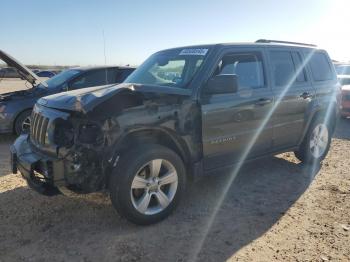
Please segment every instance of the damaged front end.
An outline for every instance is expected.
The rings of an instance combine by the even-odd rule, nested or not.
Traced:
[[[152,87],[128,85],[121,85],[112,87],[96,88],[80,94],[70,92],[41,99],[34,108],[32,115],[32,123],[30,135],[22,135],[11,148],[13,167],[14,171],[19,170],[32,188],[41,193],[46,190],[48,195],[58,193],[57,188],[62,188],[79,193],[86,193],[95,192],[108,187],[109,175],[117,162],[122,151],[133,145],[130,134],[145,134],[149,132],[157,134],[150,139],[158,139],[161,133],[175,136],[174,143],[182,152],[184,158],[198,158],[201,153],[200,148],[199,134],[200,120],[198,107],[190,100],[189,94],[178,90],[172,91],[172,94],[159,92]],[[141,140],[146,138],[134,135],[132,137]],[[40,186],[34,187],[33,182]]]

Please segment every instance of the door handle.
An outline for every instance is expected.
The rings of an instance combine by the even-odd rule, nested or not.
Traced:
[[[313,95],[308,92],[305,92],[301,94],[300,97],[304,99],[311,98],[312,96]]]
[[[268,98],[262,98],[260,99],[255,102],[255,105],[262,106],[272,103],[272,100]]]

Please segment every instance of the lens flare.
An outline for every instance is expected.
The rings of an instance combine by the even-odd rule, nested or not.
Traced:
[[[297,69],[295,73],[288,82],[282,92],[274,102],[274,104],[264,120],[260,126],[255,133],[252,139],[240,156],[239,160],[236,164],[231,173],[226,183],[210,217],[208,219],[204,228],[203,233],[199,237],[198,241],[194,242],[196,243],[190,261],[196,261],[205,241],[210,230],[214,222],[224,200],[231,186],[238,174],[248,156],[256,141],[273,115],[274,112],[281,102],[283,98],[293,84],[297,77],[302,71],[308,63],[316,50],[312,49],[308,54],[301,65]],[[328,107],[325,119],[329,119],[331,113],[331,109],[332,108]],[[315,165],[312,170],[316,169]]]

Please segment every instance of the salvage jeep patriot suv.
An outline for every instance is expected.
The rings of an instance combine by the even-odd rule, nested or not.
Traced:
[[[40,99],[33,110],[30,134],[20,136],[11,148],[13,173],[19,170],[30,186],[43,194],[50,195],[69,190],[78,193],[88,193],[108,189],[113,204],[119,213],[134,223],[149,224],[165,218],[175,208],[184,192],[186,181],[249,160],[286,151],[293,151],[302,162],[313,164],[322,161],[328,152],[337,116],[339,112],[340,88],[334,68],[327,53],[310,45],[268,40],[260,40],[255,43],[245,44],[218,44],[176,48],[158,52],[149,58],[121,84],[97,87],[57,94]]]

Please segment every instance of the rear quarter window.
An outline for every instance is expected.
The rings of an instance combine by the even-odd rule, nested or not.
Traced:
[[[330,65],[328,58],[324,53],[320,52],[316,52],[311,55],[309,63],[311,70],[313,78],[316,81],[326,81],[331,80],[335,77],[333,77],[333,72]]]
[[[117,76],[116,83],[120,83],[124,82],[124,80],[135,70],[133,69],[122,69],[118,71]]]

